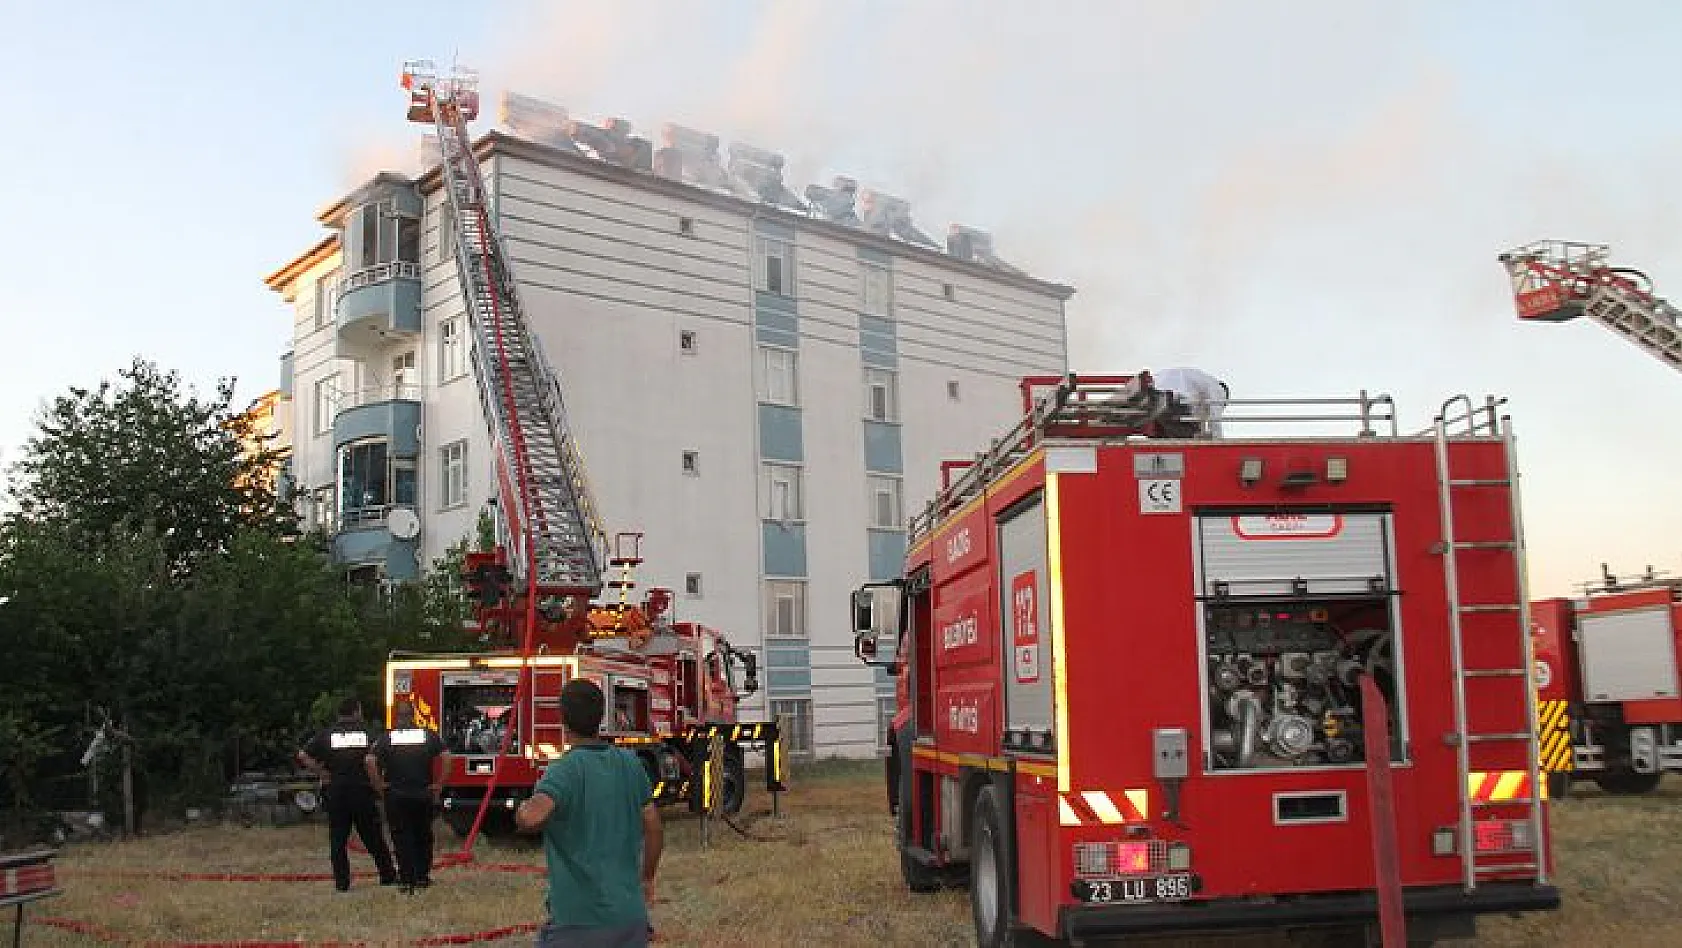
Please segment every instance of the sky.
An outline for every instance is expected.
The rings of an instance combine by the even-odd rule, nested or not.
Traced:
[[[489,102],[506,87],[551,100],[590,121],[619,115],[650,135],[670,120],[784,152],[796,191],[841,173],[908,200],[923,231],[940,236],[954,220],[992,232],[1001,257],[1078,291],[1067,309],[1072,369],[1085,373],[1190,363],[1228,380],[1237,399],[1391,393],[1408,427],[1424,427],[1449,395],[1506,396],[1518,435],[1533,594],[1566,595],[1601,569],[1682,571],[1681,445],[1666,421],[1682,412],[1682,376],[1608,331],[1590,323],[1520,324],[1497,253],[1541,237],[1608,243],[1617,262],[1646,271],[1661,294],[1682,294],[1682,77],[1673,66],[1682,5],[1662,2],[1325,2],[1321,0],[1032,3],[848,0],[658,4],[646,2],[334,3],[299,0],[279,5],[11,1],[0,48],[9,75],[12,143],[0,161],[0,312],[9,358],[0,379],[0,465],[14,461],[44,398],[109,377],[141,355],[209,390],[217,377],[236,376],[242,401],[276,386],[291,311],[261,280],[322,236],[314,212],[381,167],[408,167],[421,129],[405,122],[398,76],[404,59],[458,60],[481,70]]]

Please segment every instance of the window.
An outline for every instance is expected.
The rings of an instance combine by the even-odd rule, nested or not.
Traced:
[[[681,235],[694,237],[695,231],[695,223],[693,218],[689,217],[680,217],[678,220],[678,230]]]
[[[353,443],[339,450],[339,494],[342,499],[341,515],[347,525],[380,521],[390,501],[388,454],[388,444],[382,440]]]
[[[358,269],[374,266],[378,261],[380,209],[378,204],[372,204],[359,209],[354,214],[354,228],[358,239],[356,256],[354,262]]]
[[[451,508],[465,504],[467,491],[466,476],[466,458],[467,444],[465,440],[460,440],[441,447],[441,482],[444,508]]]
[[[862,263],[860,267],[860,312],[867,315],[887,316],[891,314],[891,274],[888,268],[868,263]]]
[[[445,319],[440,322],[440,342],[439,379],[440,383],[460,377],[466,373],[466,343],[462,318],[458,316]]]
[[[318,329],[323,328],[332,321],[334,302],[339,269],[335,269],[317,278],[315,285],[315,297],[314,326]]]
[[[780,719],[780,723],[786,726],[785,741],[788,752],[792,754],[811,755],[813,751],[812,701],[808,698],[791,699],[773,699],[769,702],[770,712],[774,720]]]
[[[687,450],[682,452],[682,471],[687,475],[698,475],[698,452],[693,450]]]
[[[801,580],[766,580],[765,587],[766,638],[806,638],[807,630],[806,584]]]
[[[416,369],[416,353],[412,350],[392,358],[392,398],[418,400],[418,379]]]
[[[793,406],[798,406],[798,385],[797,354],[792,350],[761,346],[760,350],[759,367],[759,400],[766,403]]]
[[[421,223],[419,217],[409,216],[397,217],[397,260],[401,262],[420,263],[420,245]]]
[[[326,434],[331,431],[334,418],[338,412],[341,398],[338,374],[334,373],[319,380],[314,384],[315,430],[317,434]]]
[[[803,520],[802,473],[800,466],[766,462],[762,464],[766,506],[765,519],[786,522]]]
[[[879,529],[899,529],[903,527],[902,504],[902,481],[897,477],[872,475],[867,478],[869,487],[870,513],[870,526]]]
[[[702,573],[687,573],[685,577],[685,594],[690,597],[695,598],[700,598],[702,594]]]
[[[949,380],[947,383],[947,393],[950,400],[957,402],[960,398],[959,382],[955,380]]]
[[[947,284],[943,284],[942,289],[943,296],[946,300],[951,301],[955,300],[955,288],[952,284],[948,283]]]
[[[438,248],[440,262],[452,262],[455,252],[456,241],[457,219],[453,206],[447,199],[441,204],[439,221]]]
[[[897,712],[897,700],[893,697],[877,697],[878,749],[886,749],[894,718]]]
[[[418,264],[420,260],[420,221],[417,217],[397,213],[393,204],[387,201],[366,205],[353,212],[346,228],[346,238],[356,237],[349,259],[357,270],[394,262]]]
[[[758,251],[756,265],[756,289],[791,298],[795,295],[794,280],[794,262],[793,245],[786,241],[760,237],[758,241]]]
[[[305,501],[306,507],[305,517],[311,528],[317,528],[329,532],[334,531],[335,521],[335,487],[325,486],[310,491]]]
[[[414,508],[417,504],[417,472],[415,459],[405,459],[393,458],[391,462],[391,501],[393,505]]]
[[[680,345],[680,353],[687,355],[693,355],[697,352],[698,340],[696,331],[690,330],[682,330],[679,335]]]
[[[872,421],[883,422],[895,422],[899,420],[897,412],[897,375],[893,371],[876,368],[864,368],[865,417]]]

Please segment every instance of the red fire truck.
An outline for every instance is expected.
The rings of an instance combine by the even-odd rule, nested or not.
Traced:
[[[1600,584],[1585,584],[1583,597],[1546,599],[1532,604],[1542,761],[1553,797],[1566,795],[1574,779],[1592,780],[1605,792],[1620,794],[1646,793],[1656,789],[1664,773],[1682,772],[1682,692],[1679,688],[1679,637],[1682,633],[1682,579],[1658,577],[1651,571],[1635,581],[1621,581],[1604,568]]]
[[[1141,376],[1024,380],[1024,419],[982,456],[944,466],[942,490],[913,522],[904,578],[860,587],[852,599],[857,652],[862,660],[895,668],[901,692],[887,763],[903,880],[916,891],[967,878],[979,944],[1006,945],[1022,930],[1056,938],[1269,930],[1361,945],[1390,893],[1412,944],[1473,933],[1478,915],[1556,908],[1539,766],[1512,430],[1497,401],[1450,400],[1428,434],[1400,435],[1389,398],[1229,403],[1219,438],[1164,427],[1161,394]]]
[[[652,588],[640,604],[630,600],[640,534],[620,533],[610,559],[578,446],[568,425],[559,378],[526,318],[467,124],[478,116],[477,73],[461,67],[441,77],[431,62],[406,63],[402,84],[409,94],[408,119],[436,129],[440,158],[439,184],[453,212],[457,274],[473,338],[472,363],[496,458],[496,549],[467,555],[464,570],[487,651],[474,654],[392,655],[386,667],[387,710],[408,700],[426,725],[439,730],[450,750],[441,777],[445,819],[471,846],[478,831],[512,830],[512,812],[532,790],[547,763],[565,751],[558,696],[567,680],[586,677],[601,687],[609,704],[604,730],[616,743],[634,747],[650,773],[658,803],[688,800],[696,809],[735,811],[743,802],[745,749],[765,749],[767,789],[782,791],[784,757],[775,722],[738,722],[737,700],[757,688],[754,660],[707,627],[670,618],[670,591]],[[745,674],[739,693],[734,676],[738,662]]]

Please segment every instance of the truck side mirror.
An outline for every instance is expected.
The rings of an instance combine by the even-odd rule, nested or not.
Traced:
[[[885,635],[896,641],[899,632],[902,590],[898,583],[879,583],[862,586],[854,592],[852,599],[852,616],[855,639],[855,655],[867,664],[878,664],[879,638]]]

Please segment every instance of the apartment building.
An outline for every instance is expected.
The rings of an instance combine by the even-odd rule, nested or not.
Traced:
[[[782,179],[779,155],[736,144],[721,158],[717,138],[669,125],[659,146],[631,135],[625,123],[577,124],[557,107],[510,94],[503,99],[502,126],[476,142],[527,314],[555,368],[607,530],[643,532],[640,585],[672,588],[679,617],[708,623],[761,656],[762,689],[746,710],[790,715],[796,750],[853,757],[874,754],[894,705],[891,683],[853,658],[846,608],[849,591],[863,580],[896,576],[905,550],[904,517],[934,492],[941,459],[969,456],[1020,415],[1019,378],[1067,371],[1063,307],[1072,289],[1028,276],[995,257],[986,234],[956,227],[943,246],[916,228],[906,202],[838,181],[796,195]],[[414,176],[384,172],[318,214],[327,235],[266,280],[293,307],[294,347],[282,360],[282,389],[294,402],[291,480],[305,517],[332,530],[335,554],[356,577],[412,580],[451,544],[467,536],[495,494],[484,413],[468,357],[471,340],[453,258],[453,226],[435,160]]]

